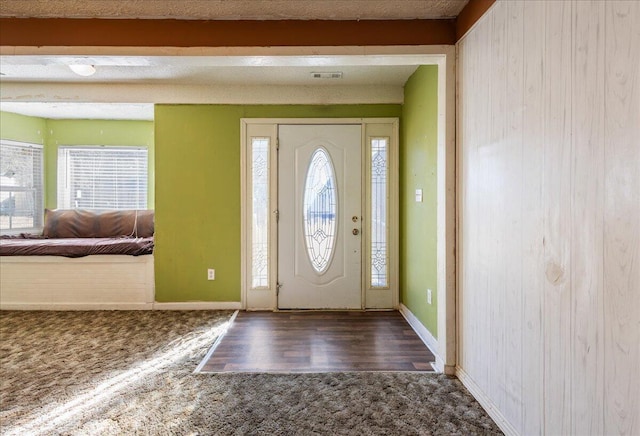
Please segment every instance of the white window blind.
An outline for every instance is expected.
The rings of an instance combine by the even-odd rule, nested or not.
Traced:
[[[59,148],[58,155],[58,208],[70,209],[74,208],[85,209],[147,209],[147,194],[148,152],[146,148],[138,147],[117,147],[113,146],[79,147],[68,147],[64,146]]]
[[[0,229],[3,233],[13,231],[33,231],[42,227],[43,215],[43,185],[42,178],[43,156],[42,147],[38,145],[2,140],[0,144]]]

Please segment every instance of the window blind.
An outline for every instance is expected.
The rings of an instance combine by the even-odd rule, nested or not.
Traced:
[[[138,147],[108,147],[104,146],[90,147],[70,147],[64,146],[59,148],[58,155],[58,208],[101,209],[147,209],[147,194],[148,152],[146,148]]]
[[[43,183],[42,178],[43,156],[42,147],[38,145],[8,141],[0,141],[0,230],[4,231],[19,230],[34,230],[42,227],[43,215]]]

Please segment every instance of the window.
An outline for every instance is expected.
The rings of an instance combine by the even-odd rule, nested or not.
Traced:
[[[371,177],[370,181],[371,187],[371,249],[371,275],[370,279],[372,287],[388,287],[388,260],[389,256],[387,244],[388,238],[388,214],[387,209],[388,195],[388,146],[389,138],[372,138],[370,143],[371,169]]]
[[[251,142],[251,150],[252,156],[251,165],[252,199],[251,207],[252,213],[252,289],[267,288],[269,283],[269,199],[269,157],[270,137],[252,137]]]
[[[43,156],[42,147],[38,145],[2,140],[0,144],[0,232],[5,233],[16,231],[35,231],[42,227],[43,215],[43,185],[42,180]]]
[[[303,225],[307,252],[311,264],[317,273],[323,273],[329,266],[334,250],[336,235],[337,208],[336,183],[333,166],[329,155],[323,148],[318,148],[311,156],[306,179],[303,203]]]
[[[242,210],[242,237],[243,243],[242,258],[243,292],[244,296],[251,295],[253,307],[269,307],[267,302],[276,286],[277,273],[275,269],[276,264],[274,257],[277,247],[275,243],[277,236],[274,224],[278,218],[273,171],[277,166],[277,129],[272,124],[253,124],[248,126],[242,122],[243,129],[241,154],[243,163],[241,168],[242,176],[241,185],[243,196],[241,200]]]
[[[146,148],[136,147],[106,147],[102,146],[88,147],[62,147],[58,149],[58,208],[69,209],[75,208],[86,209],[147,209],[147,192],[148,152]]]

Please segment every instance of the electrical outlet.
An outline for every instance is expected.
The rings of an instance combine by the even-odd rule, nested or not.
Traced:
[[[210,280],[215,280],[215,269],[208,269],[207,274],[207,279]]]
[[[428,304],[432,304],[432,291],[431,289],[427,289],[427,302]]]

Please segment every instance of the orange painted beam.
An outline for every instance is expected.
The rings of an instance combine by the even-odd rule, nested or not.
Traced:
[[[470,0],[457,17],[456,22],[456,42],[462,38],[467,32],[486,12],[495,2],[497,0]]]
[[[78,46],[151,47],[257,47],[280,46],[352,46],[393,45],[451,45],[456,43],[456,23],[454,19],[438,20],[371,20],[353,21],[319,20],[229,21],[146,19],[79,19],[57,18],[1,18],[0,23],[0,46]]]

